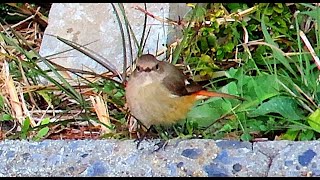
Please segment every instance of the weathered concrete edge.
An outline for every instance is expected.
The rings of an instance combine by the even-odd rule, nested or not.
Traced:
[[[140,150],[136,149],[136,144],[131,140],[80,140],[76,141],[62,140],[45,140],[41,142],[35,142],[7,140],[0,142],[0,175],[3,176],[278,176],[285,176],[284,172],[278,172],[275,168],[274,162],[279,163],[279,155],[282,153],[292,152],[291,157],[295,154],[294,150],[300,150],[296,147],[302,148],[304,152],[310,148],[308,144],[315,148],[320,147],[319,141],[300,142],[284,141],[273,141],[249,143],[249,142],[230,141],[218,140],[190,139],[192,140],[170,140],[165,148],[154,153],[155,145],[159,140],[153,140],[149,142],[144,141],[141,145]],[[270,169],[277,172],[270,173]],[[317,148],[313,150],[317,153]],[[299,163],[301,158],[299,154]]]

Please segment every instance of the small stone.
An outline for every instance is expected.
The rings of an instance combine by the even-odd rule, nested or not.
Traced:
[[[82,158],[84,158],[88,156],[90,154],[84,153],[86,154],[81,155]]]
[[[26,160],[30,158],[30,153],[23,153],[22,156],[23,159]]]
[[[312,176],[312,172],[310,171],[303,171],[302,173],[301,171],[301,176],[304,177],[311,177]]]
[[[78,141],[72,141],[71,143],[70,141],[69,148],[70,149],[73,151],[77,149],[79,145]]]
[[[320,170],[318,168],[317,170],[313,170],[313,173],[312,171],[313,176],[320,176]]]
[[[293,165],[293,161],[291,160],[285,160],[284,165],[287,166],[292,166]]]
[[[217,140],[216,145],[222,149],[230,149],[245,148],[251,149],[251,143],[247,142],[244,142],[232,140],[220,140],[222,141],[218,141]]]
[[[88,166],[87,176],[99,176],[105,174],[107,172],[107,168],[105,167],[103,162],[99,161],[97,161],[94,163],[89,167]]]
[[[181,154],[181,155],[191,159],[196,159],[203,153],[201,149],[198,149],[194,148],[192,149],[185,149]]]
[[[11,150],[6,153],[6,158],[11,158],[15,156],[15,151],[11,151]]]
[[[175,164],[176,163],[170,163],[166,165],[168,166],[167,167],[169,171],[169,176],[177,176],[177,168]]]
[[[309,149],[308,150],[303,153],[303,154],[298,156],[298,160],[301,165],[303,166],[307,166],[311,161],[314,157],[315,156],[317,155],[313,150]]]
[[[312,171],[308,171],[306,176],[308,177],[312,177],[313,176],[313,172]]]
[[[176,166],[178,167],[176,168],[180,168],[185,164],[183,162],[179,162]]]
[[[188,169],[184,171],[187,173],[185,174],[189,177],[192,177],[194,172]]]
[[[215,159],[215,161],[218,161],[223,163],[224,164],[230,163],[229,162],[229,157],[228,159],[229,156],[227,151],[226,150],[222,150],[217,156]]]
[[[50,155],[47,159],[47,163],[51,165],[56,165],[60,162],[61,158],[60,156],[56,155]]]
[[[41,154],[35,153],[36,154],[31,154],[31,158],[38,161],[39,160],[45,159],[43,158],[45,157]]]
[[[311,168],[315,168],[313,169],[317,168],[317,163],[313,162],[311,165]]]
[[[70,167],[68,167],[67,170],[68,171],[72,172],[76,169],[72,166]]]
[[[242,167],[242,165],[238,163],[237,163],[233,165],[233,169],[236,173],[237,172],[241,171]]]
[[[208,175],[208,177],[228,177],[227,172],[223,169],[217,166],[219,165],[215,164],[212,163],[209,165],[204,166],[204,170]]]

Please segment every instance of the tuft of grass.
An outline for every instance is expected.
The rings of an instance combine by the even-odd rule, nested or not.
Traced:
[[[133,52],[142,53],[150,32],[146,30],[147,19],[151,17],[168,24],[183,27],[183,38],[169,46],[167,54],[173,64],[184,64],[185,71],[195,81],[208,89],[245,97],[246,101],[242,102],[233,99],[213,98],[197,102],[184,120],[171,127],[156,127],[158,137],[165,139],[174,138],[198,138],[256,140],[263,139],[276,140],[280,139],[297,140],[311,140],[319,138],[320,126],[319,51],[319,40],[320,7],[312,3],[208,3],[203,5],[187,3],[192,9],[186,17],[179,22],[154,16],[147,8],[135,7],[145,14],[144,25],[141,39],[136,38],[137,32],[133,32],[122,3],[112,4],[122,37],[124,60],[123,73],[118,72],[108,60],[84,46],[60,37],[56,38],[72,47],[69,50],[76,50],[88,56],[110,71],[103,74],[62,67],[56,64],[49,57],[41,57],[37,52],[40,44],[27,38],[26,34],[16,31],[15,27],[29,23],[45,24],[47,18],[35,8],[27,12],[26,4],[8,3],[10,13],[13,9],[27,14],[13,24],[6,24],[10,18],[6,17],[1,22],[2,31],[0,35],[1,53],[1,73],[0,82],[3,88],[0,95],[1,125],[5,131],[0,138],[40,140],[46,138],[117,138],[134,138],[139,130],[135,120],[128,115],[124,97],[124,84],[133,67],[134,61]],[[44,70],[38,66],[39,61],[44,63],[48,67]],[[46,85],[40,83],[40,77],[50,82]],[[76,75],[77,79],[71,79],[71,74]],[[158,55],[164,52],[150,52]],[[34,32],[42,32],[38,28]],[[130,57],[125,56],[130,51]],[[0,3],[0,8],[5,7]]]
[[[217,98],[199,102],[189,113],[186,121],[180,124],[180,132],[199,137],[218,139],[222,138],[248,140],[254,140],[260,138],[268,139],[311,140],[319,137],[319,81],[319,66],[314,59],[319,55],[319,33],[317,28],[319,21],[319,7],[311,4],[292,4],[288,5],[281,3],[268,4],[258,3],[251,4],[243,3],[233,3],[227,4],[215,3],[208,4],[204,7],[194,6],[193,12],[197,12],[198,17],[194,18],[193,27],[185,29],[184,37],[188,37],[189,41],[188,45],[179,44],[183,47],[181,55],[188,63],[194,76],[205,83],[207,88],[241,96],[248,100],[240,104],[234,100]],[[301,27],[306,26],[306,18],[310,26],[304,32],[315,53],[313,59],[310,50],[302,48],[305,44],[301,40]],[[225,77],[216,78],[216,74],[224,71]]]
[[[61,137],[68,138],[96,138],[96,133],[99,136],[106,134],[110,137],[115,136],[119,138],[119,134],[127,134],[125,118],[124,99],[123,85],[112,78],[117,76],[121,78],[121,74],[115,70],[112,64],[108,64],[108,60],[101,61],[102,57],[83,46],[58,37],[58,39],[92,58],[111,71],[101,75],[91,72],[61,67],[53,62],[49,58],[41,57],[38,53],[40,43],[36,46],[32,44],[32,36],[25,39],[26,36],[15,30],[3,19],[1,19],[1,26],[3,31],[0,33],[1,45],[1,52],[0,56],[3,61],[1,73],[1,84],[4,90],[1,94],[2,125],[8,126],[4,131],[1,138],[17,139],[15,138],[39,140],[46,138],[55,138],[59,133]],[[30,23],[36,24],[40,22],[28,18],[17,24]],[[37,64],[42,61],[46,67],[43,69]],[[48,83],[47,85],[42,84],[41,78],[45,79]],[[72,80],[70,74],[75,74],[78,78]],[[35,32],[44,32],[38,29],[34,29]],[[37,10],[37,16],[42,17]],[[30,27],[40,27],[36,25]],[[120,137],[126,137],[122,135]]]

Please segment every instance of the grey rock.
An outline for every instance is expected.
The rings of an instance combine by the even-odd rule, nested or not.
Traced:
[[[200,139],[183,140],[179,139],[168,140],[167,146],[163,147],[156,151],[159,140],[142,141],[140,145],[140,149],[136,149],[136,143],[131,140],[79,140],[75,141],[67,140],[45,140],[40,142],[4,140],[0,142],[0,176],[81,176],[85,177],[98,176],[117,176],[121,177],[138,176],[152,177],[155,176],[170,176],[174,177],[181,176],[238,177],[236,176],[247,177],[279,176],[286,177],[320,176],[319,159],[318,153],[320,149],[320,143],[317,141],[299,142],[281,141],[259,142],[252,144],[247,142],[229,141],[219,141]]]
[[[290,144],[293,143],[290,141],[283,140],[281,141],[273,141],[257,142],[253,143],[253,147],[254,151],[258,151],[262,153],[271,158],[273,158],[282,150]]]
[[[3,176],[145,176],[149,177],[154,176],[256,176],[262,176],[266,174],[268,158],[258,152],[254,152],[249,148],[242,146],[235,148],[232,146],[222,148],[218,147],[215,141],[195,139],[189,140],[179,140],[170,140],[166,146],[158,151],[154,151],[159,147],[155,146],[160,140],[141,141],[140,149],[136,149],[136,144],[131,140],[119,141],[121,140],[80,140],[76,141],[60,140],[45,140],[41,142],[15,141],[8,140],[0,142],[0,151],[2,151],[0,165],[0,175]],[[259,161],[253,161],[253,159],[259,159]]]
[[[60,41],[55,37],[49,35],[55,35],[82,45],[90,43],[86,47],[102,56],[120,71],[122,71],[123,59],[123,51],[122,40],[120,30],[115,13],[112,7],[111,3],[53,3],[49,14],[48,25],[45,31],[40,50],[41,56],[49,56],[72,48]],[[168,34],[170,34],[169,41],[171,42],[178,38],[174,35],[180,30],[176,29],[173,31],[172,25],[168,25],[148,16],[147,22],[146,35],[150,27],[150,33],[146,43],[144,53],[150,52],[155,54],[156,50],[162,51],[166,49]],[[63,67],[81,69],[91,71],[98,73],[106,72],[106,69],[88,57],[76,50],[65,52],[48,58],[52,60]],[[147,11],[154,15],[164,19],[169,17],[174,20],[178,20],[178,16],[183,17],[191,8],[182,3],[173,4],[169,3],[147,3]],[[144,3],[124,3],[124,8],[129,22],[136,37],[139,42],[143,31],[144,13],[134,8],[137,6],[144,8]],[[130,57],[129,49],[127,53],[128,60],[135,59],[137,51],[134,41],[132,39],[133,57]],[[124,20],[117,3],[114,3],[121,19]],[[40,66],[45,69],[48,68],[40,62]],[[126,34],[125,23],[121,24]],[[126,38],[127,49],[129,48],[128,41]]]
[[[182,154],[181,155],[192,159],[196,159],[203,153],[201,149],[191,148],[193,149],[187,149],[183,150]]]
[[[230,149],[245,148],[252,149],[252,144],[249,142],[242,142],[234,140],[217,140],[216,142],[217,146],[223,149],[227,149],[226,148]]]
[[[277,176],[288,177],[295,176],[293,177],[315,176],[319,176],[319,172],[318,163],[320,162],[320,158],[317,153],[320,149],[320,143],[317,141],[303,141],[299,142],[283,141],[276,141],[272,142],[262,142],[264,143],[259,142],[254,145],[254,150],[259,150],[259,152],[264,152],[271,155],[269,157],[271,161],[269,165],[270,167],[268,174],[268,176]],[[275,153],[270,153],[271,149],[275,150]],[[261,147],[267,148],[262,150]],[[256,149],[255,147],[260,147]],[[269,148],[266,146],[269,145]]]

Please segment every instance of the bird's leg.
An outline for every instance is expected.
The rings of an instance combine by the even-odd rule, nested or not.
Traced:
[[[150,131],[153,126],[150,126],[147,130],[143,135],[142,137],[136,139],[134,142],[138,142],[136,148],[138,149],[140,144],[143,140],[147,140],[146,135],[147,137],[147,135]]]
[[[152,126],[149,127],[145,133],[144,133],[142,137],[136,139],[134,142],[137,142],[137,144],[136,148],[139,149],[140,143],[144,140],[148,140],[147,136],[150,132],[152,128],[159,133],[159,132],[163,132],[164,131],[162,125],[161,128],[162,130],[161,131],[156,127],[152,125]],[[168,137],[165,137],[165,139],[162,139],[160,136],[160,142],[154,144],[156,145],[154,146],[158,146],[158,148],[157,148],[152,152],[156,152],[163,148],[164,149],[168,143]]]
[[[169,140],[160,139],[160,142],[156,143],[155,145],[159,147],[152,152],[157,152],[161,149],[165,149],[166,145],[167,147],[168,141]]]
[[[165,149],[166,145],[167,147],[168,141],[168,137],[165,137],[165,139],[162,139],[160,136],[160,142],[156,143],[155,145],[159,147],[153,151],[156,152],[160,150],[161,149]],[[161,127],[163,133],[163,129],[164,129],[161,125]],[[159,131],[155,128],[158,132],[159,132]]]

